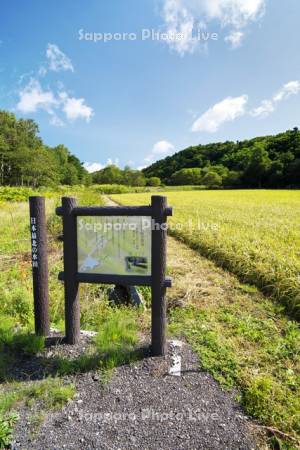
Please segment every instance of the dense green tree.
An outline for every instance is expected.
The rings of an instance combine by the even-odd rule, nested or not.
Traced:
[[[241,184],[241,177],[242,173],[238,171],[231,170],[225,175],[222,181],[223,186],[230,188],[239,187]]]
[[[0,184],[3,185],[5,181],[9,168],[9,145],[4,136],[0,135]]]
[[[148,178],[155,176],[159,176],[164,184],[173,183],[186,184],[186,178],[180,178],[183,169],[197,168],[202,170],[202,176],[209,172],[217,173],[222,179],[222,185],[226,187],[263,187],[267,188],[294,187],[300,187],[299,165],[300,155],[300,132],[298,128],[273,136],[258,137],[248,140],[234,142],[228,141],[221,143],[215,143],[190,147],[155,163],[143,170],[144,174]]]
[[[98,171],[93,173],[92,178],[93,183],[98,184],[122,184],[130,186],[146,186],[146,178],[142,172],[138,170],[134,170],[127,166],[123,170],[114,165],[110,165]]]
[[[32,120],[17,119],[14,114],[4,111],[0,111],[0,181],[1,185],[26,185],[36,187],[43,185],[71,184],[84,183],[89,181],[89,175],[80,162],[75,156],[71,154],[67,148],[62,145],[52,148],[44,145],[40,137],[37,124]]]
[[[118,184],[123,183],[123,175],[121,169],[114,165],[110,165],[98,171],[93,173],[93,182],[97,184]]]
[[[123,177],[123,182],[125,185],[132,186],[145,186],[146,184],[146,178],[142,172],[138,170],[134,170],[129,168],[130,167],[125,167],[123,173],[122,171]]]
[[[213,171],[208,171],[204,176],[202,181],[204,185],[209,187],[212,188],[217,188],[221,186],[222,184],[222,178],[217,172]]]
[[[202,170],[199,168],[185,168],[175,172],[171,177],[170,180],[171,184],[176,185],[200,185],[202,182]]]
[[[246,184],[252,187],[259,186],[257,187],[261,188],[263,184],[263,179],[265,175],[267,175],[271,165],[271,161],[268,155],[268,153],[265,149],[262,143],[258,143],[253,146],[251,154],[248,165],[244,173],[243,177]]]
[[[300,158],[297,158],[288,166],[287,171],[286,181],[287,181],[289,187],[299,187],[300,185]]]
[[[150,177],[146,182],[147,186],[157,187],[161,185],[161,181],[159,177]]]

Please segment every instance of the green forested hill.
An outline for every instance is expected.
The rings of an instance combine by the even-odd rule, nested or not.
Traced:
[[[283,187],[300,187],[300,131],[296,128],[274,136],[259,137],[249,140],[209,144],[190,147],[155,163],[143,170],[146,177],[160,177],[165,184],[201,184],[213,186],[264,187],[276,188]]]
[[[17,119],[14,114],[4,111],[0,111],[0,185],[17,185],[37,187],[42,185],[47,186],[61,184],[67,184],[71,185],[85,183],[88,179],[89,175],[80,162],[64,145],[59,145],[53,148],[45,145],[39,135],[38,125],[33,120]]]
[[[300,187],[300,131],[296,128],[274,136],[259,137],[249,140],[201,145],[190,147],[153,164],[141,172],[127,168],[123,170],[113,166],[109,166],[90,176],[76,156],[72,155],[64,145],[59,145],[53,148],[45,145],[39,135],[38,125],[32,120],[18,119],[14,114],[4,111],[0,111],[0,185],[23,186],[37,187],[64,184],[70,185],[83,184],[90,182],[101,184],[106,183],[120,183],[129,185],[140,186],[147,184],[155,186],[160,185],[160,179],[164,184],[179,185],[205,185],[211,187],[280,188],[289,187]]]

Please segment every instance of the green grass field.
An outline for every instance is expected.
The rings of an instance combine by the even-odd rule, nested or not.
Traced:
[[[174,208],[174,214],[170,220],[171,234],[185,242],[190,246],[238,276],[248,283],[254,284],[282,304],[293,317],[300,318],[300,191],[259,191],[255,190],[243,191],[203,191],[181,192],[167,192],[168,201]],[[149,204],[150,194],[126,194],[111,196],[115,200],[124,204]]]

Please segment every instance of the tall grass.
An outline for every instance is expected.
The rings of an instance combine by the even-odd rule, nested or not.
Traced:
[[[243,280],[256,286],[282,304],[293,317],[300,320],[300,191],[250,191],[210,191],[170,192],[166,193],[169,204],[174,207],[174,214],[170,221],[170,232],[175,236],[214,261],[221,266],[240,276]],[[125,204],[149,204],[150,196],[146,194],[112,196],[119,202]]]

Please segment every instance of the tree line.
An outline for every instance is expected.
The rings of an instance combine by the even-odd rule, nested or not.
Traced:
[[[92,174],[92,179],[93,183],[98,184],[118,184],[130,186],[160,186],[161,182],[160,178],[155,176],[147,177],[140,170],[136,170],[132,169],[127,165],[123,170],[114,165],[110,165]]]
[[[147,177],[140,171],[125,167],[123,170],[113,165],[108,166],[90,175],[77,158],[63,145],[52,147],[45,145],[39,135],[38,125],[32,119],[17,119],[14,114],[4,111],[0,111],[0,185],[37,187],[42,186],[73,185],[83,184],[88,185],[92,183],[99,184],[122,184],[130,186],[160,186],[160,179],[156,177]]]
[[[164,184],[179,185],[205,185],[211,187],[270,188],[300,187],[300,131],[295,128],[274,136],[258,137],[254,139],[234,142],[215,143],[190,147],[155,163],[142,171],[146,177],[159,177]]]
[[[190,147],[155,163],[141,171],[126,167],[122,169],[113,165],[108,166],[90,175],[77,158],[63,145],[52,147],[45,145],[39,135],[38,125],[31,119],[17,119],[14,114],[4,111],[0,111],[0,185],[25,186],[31,187],[85,184],[118,184],[132,186],[158,186],[162,183],[168,185],[202,185],[210,187],[271,188],[300,187],[300,131],[296,128],[274,136],[259,137],[249,140],[233,142],[215,143]]]
[[[55,186],[61,184],[72,185],[90,183],[90,176],[77,157],[71,154],[69,150],[63,145],[59,145],[53,148],[45,145],[39,135],[38,125],[32,119],[17,119],[14,114],[4,111],[0,111],[0,184],[3,185],[36,187],[41,186]]]

